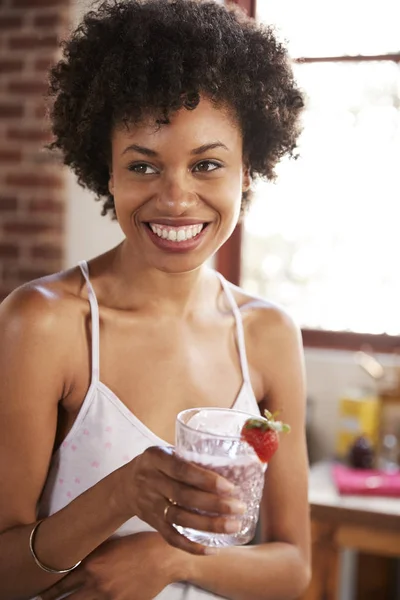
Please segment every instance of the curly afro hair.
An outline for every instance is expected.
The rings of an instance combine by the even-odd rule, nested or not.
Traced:
[[[213,0],[106,0],[86,14],[81,24],[63,45],[63,58],[50,71],[50,95],[54,97],[51,115],[54,138],[51,148],[61,150],[64,162],[76,173],[79,183],[93,191],[103,202],[103,215],[110,211],[115,218],[114,200],[108,189],[112,127],[121,122],[138,122],[146,114],[156,114],[160,123],[168,123],[168,116],[185,106],[188,110],[195,108],[201,95],[233,109],[242,129],[245,155],[252,177],[275,178],[274,167],[285,154],[293,155],[300,129],[299,118],[304,103],[301,93],[295,83],[285,47],[277,41],[272,28],[257,24],[240,10],[221,6]],[[243,194],[243,208],[249,202],[249,192]]]

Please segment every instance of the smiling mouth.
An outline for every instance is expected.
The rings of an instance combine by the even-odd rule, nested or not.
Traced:
[[[190,225],[174,226],[162,224],[155,222],[149,222],[145,225],[160,239],[179,244],[180,243],[195,239],[196,237],[200,235],[209,224],[207,222]]]

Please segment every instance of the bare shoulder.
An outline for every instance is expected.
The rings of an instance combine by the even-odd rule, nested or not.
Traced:
[[[242,314],[244,324],[246,331],[246,336],[251,342],[260,344],[265,347],[267,341],[274,343],[275,348],[277,343],[291,343],[297,346],[300,342],[301,336],[300,329],[287,311],[280,306],[263,298],[251,295],[247,293],[239,287],[231,285],[232,291]]]
[[[292,403],[297,395],[300,403],[303,403],[305,389],[304,358],[302,340],[300,329],[289,314],[281,307],[276,304],[255,296],[250,295],[240,288],[233,286],[231,288],[242,315],[245,334],[246,350],[252,376],[252,381],[259,385],[263,392],[258,396],[264,399],[270,409],[280,408],[287,402]],[[293,387],[289,393],[283,392],[288,386],[289,381]]]
[[[4,342],[15,344],[23,340],[25,348],[31,342],[35,345],[50,339],[57,340],[63,333],[67,334],[71,322],[76,314],[76,307],[78,298],[77,294],[79,283],[79,277],[74,269],[29,282],[14,290],[0,305],[0,339]]]
[[[77,354],[71,350],[77,346],[72,325],[79,327],[78,311],[79,297],[73,292],[79,285],[78,273],[65,272],[28,283],[12,292],[0,306],[0,437],[2,441],[2,460],[0,464],[0,485],[2,492],[0,516],[0,531],[20,524],[32,522],[36,517],[36,509],[47,475],[57,431],[60,402],[67,397],[71,387],[71,358]],[[7,468],[12,463],[13,469]]]

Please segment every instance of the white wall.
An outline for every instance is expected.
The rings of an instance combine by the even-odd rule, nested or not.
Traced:
[[[80,260],[89,259],[117,245],[124,238],[117,222],[112,220],[110,216],[101,216],[102,203],[95,201],[95,196],[77,184],[75,177],[72,172],[67,174],[68,180],[66,227],[66,241],[65,264],[66,268],[76,265]]]

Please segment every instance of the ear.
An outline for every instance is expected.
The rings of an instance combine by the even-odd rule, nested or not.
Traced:
[[[114,183],[113,174],[110,170],[110,176],[108,184],[108,188],[111,195],[114,196]]]
[[[242,191],[245,192],[249,191],[251,187],[252,182],[252,178],[250,173],[250,169],[249,165],[245,164],[243,168],[243,174]]]

